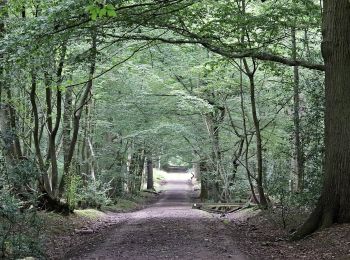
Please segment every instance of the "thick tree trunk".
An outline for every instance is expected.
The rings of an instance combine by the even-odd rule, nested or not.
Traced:
[[[193,165],[193,176],[196,180],[200,179],[200,173],[201,175],[200,171],[200,167],[199,162],[194,162]]]
[[[201,201],[203,202],[207,200],[209,196],[208,187],[207,173],[208,169],[206,161],[203,160],[203,159],[199,162],[200,180],[201,184],[200,197]]]
[[[292,239],[299,239],[320,228],[327,227],[335,223],[350,223],[350,150],[349,146],[350,140],[350,104],[349,100],[350,94],[350,4],[349,0],[337,0],[339,1],[324,0],[323,35],[322,52],[325,62],[326,69],[325,74],[326,96],[325,125],[325,173],[324,184],[321,196],[317,204],[316,208],[303,226],[293,234]]]
[[[217,180],[214,180],[207,183],[210,185],[210,198],[219,201],[229,201],[228,182],[227,175],[225,172],[224,166],[222,164],[222,159],[220,139],[220,127],[225,118],[226,112],[225,107],[215,105],[214,112],[209,113],[205,116],[205,120],[209,137],[212,145],[212,149],[210,161],[210,165],[213,170],[219,178],[214,178]]]
[[[63,145],[64,167],[64,172],[65,176],[61,179],[59,191],[62,196],[63,192],[66,184],[65,185],[66,178],[70,178],[70,172],[65,170],[69,168],[69,155],[71,139],[71,121],[73,113],[72,99],[73,89],[71,88],[67,88],[65,94],[64,108],[63,121]]]
[[[133,151],[129,158],[128,182],[128,192],[132,194],[139,192],[141,188],[142,180],[142,175],[144,170],[145,158],[145,153],[143,148],[136,148],[135,147],[136,151]]]
[[[149,156],[147,158],[147,189],[150,190],[154,189],[153,174],[153,163],[152,158],[153,157]]]
[[[135,191],[138,192],[142,189],[142,184],[143,174],[145,166],[145,158],[146,160],[145,151],[142,149],[140,149],[138,155],[137,161],[138,161],[138,167],[136,174]]]

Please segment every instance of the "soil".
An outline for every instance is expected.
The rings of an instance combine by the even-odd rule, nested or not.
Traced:
[[[162,194],[158,202],[147,208],[136,212],[123,214],[123,220],[118,219],[119,224],[112,229],[103,237],[98,240],[79,248],[66,255],[65,259],[231,259],[246,259],[240,251],[235,246],[235,240],[231,232],[221,220],[204,211],[191,208],[193,199],[195,195],[192,188],[192,185],[187,174],[174,173],[169,175]],[[115,214],[114,217],[120,217],[120,214]]]
[[[288,232],[280,228],[263,214],[251,214],[249,219],[246,218],[247,214],[240,212],[225,215],[209,213],[192,207],[198,195],[189,179],[190,175],[178,173],[169,174],[169,176],[158,201],[146,208],[135,212],[125,213],[108,213],[105,218],[86,227],[87,232],[77,232],[67,240],[67,244],[65,248],[56,247],[55,252],[67,252],[63,254],[50,254],[50,259],[186,259],[297,259],[350,259],[350,225],[340,225],[318,232],[303,240],[295,242],[288,241]],[[69,239],[73,245],[68,247]]]

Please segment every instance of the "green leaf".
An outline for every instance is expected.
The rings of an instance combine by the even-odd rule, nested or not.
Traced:
[[[103,17],[106,16],[107,12],[107,9],[105,8],[103,8],[99,10],[99,17]]]
[[[97,18],[97,12],[95,11],[91,13],[91,18],[94,22]]]
[[[65,86],[58,86],[58,90],[62,91],[60,92],[65,92],[66,88]]]
[[[104,7],[108,10],[115,10],[114,6],[112,4],[108,4]]]
[[[107,15],[110,17],[115,17],[116,15],[116,14],[115,10],[112,10],[108,9],[107,11]]]

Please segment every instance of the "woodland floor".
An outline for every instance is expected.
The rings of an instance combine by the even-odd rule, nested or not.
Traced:
[[[164,190],[159,197],[158,201],[143,209],[134,212],[124,213],[108,213],[95,221],[88,221],[72,234],[66,236],[52,237],[56,243],[48,240],[48,258],[53,259],[311,259],[350,259],[350,226],[346,225],[338,226],[315,234],[301,241],[295,242],[289,242],[286,238],[286,232],[279,228],[263,215],[253,216],[248,220],[239,213],[229,214],[223,217],[218,214],[214,214],[191,208],[196,196],[191,183],[187,174],[169,174]]]

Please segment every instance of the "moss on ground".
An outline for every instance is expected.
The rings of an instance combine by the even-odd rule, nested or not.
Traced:
[[[133,211],[139,209],[149,201],[151,201],[156,195],[153,191],[149,192],[150,191],[143,191],[138,194],[138,195],[116,199],[112,205],[107,206],[103,207],[102,211],[120,212],[124,212]]]
[[[134,201],[120,198],[116,200],[113,205],[111,205],[103,207],[104,212],[105,211],[118,212],[124,212],[136,209],[137,207],[138,209],[139,204]]]

